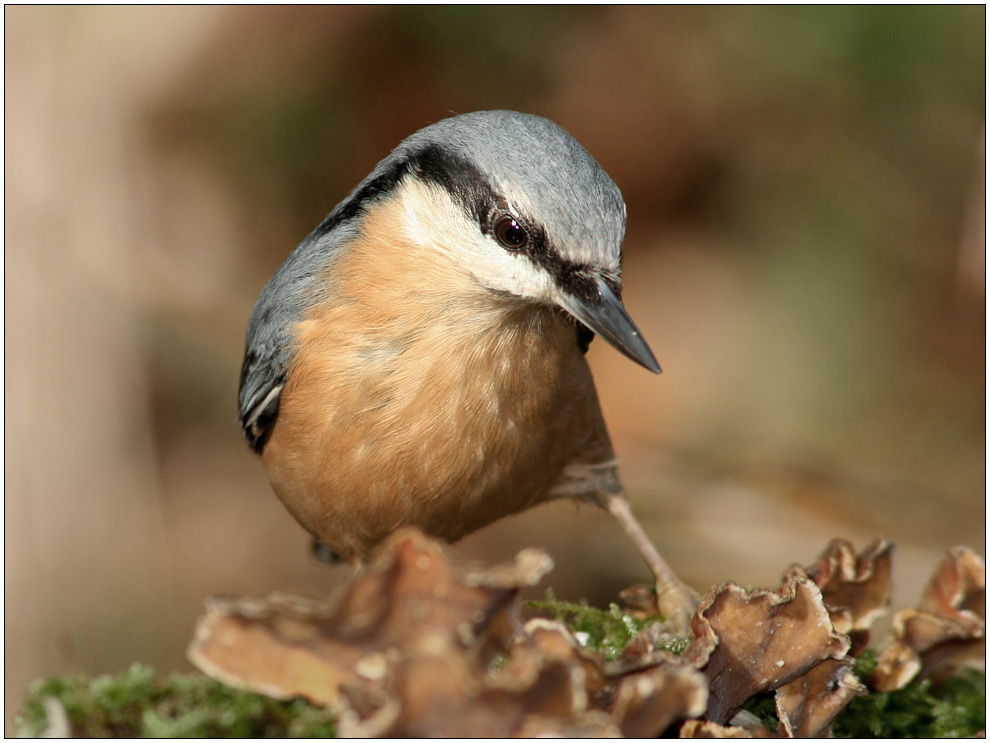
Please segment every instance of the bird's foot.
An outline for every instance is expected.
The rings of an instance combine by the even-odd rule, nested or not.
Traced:
[[[699,605],[699,597],[693,590],[670,573],[662,579],[658,577],[656,584],[658,609],[667,631],[679,637],[688,637],[690,633],[691,623]],[[670,576],[674,578],[674,585],[669,581]]]
[[[657,594],[657,605],[668,631],[672,634],[685,637],[689,635],[691,622],[699,602],[697,594],[679,579],[659,553],[633,514],[626,498],[618,494],[602,494],[599,498],[599,503],[613,515],[635,544],[655,577]]]

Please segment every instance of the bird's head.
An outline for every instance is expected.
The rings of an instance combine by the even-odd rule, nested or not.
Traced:
[[[400,211],[407,236],[416,243],[437,251],[470,273],[478,283],[494,291],[562,309],[628,357],[658,374],[661,367],[621,302],[621,249],[625,231],[626,208],[619,188],[592,157],[569,133],[545,118],[508,111],[484,111],[449,118],[422,129],[405,140],[352,194],[352,201],[387,194]]]

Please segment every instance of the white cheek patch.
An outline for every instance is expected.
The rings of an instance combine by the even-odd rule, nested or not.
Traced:
[[[523,255],[513,253],[503,248],[492,238],[482,233],[479,224],[456,203],[445,189],[410,177],[405,179],[398,190],[395,197],[400,206],[402,230],[410,242],[436,253],[472,275],[479,283],[494,290],[507,292],[521,297],[543,301],[552,301],[554,286],[551,277]]]

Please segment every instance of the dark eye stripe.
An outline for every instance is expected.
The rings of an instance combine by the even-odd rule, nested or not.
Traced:
[[[493,237],[504,247],[546,271],[562,289],[578,297],[593,298],[597,293],[593,282],[585,277],[595,272],[592,266],[566,259],[551,245],[545,229],[536,222],[518,214],[513,215],[505,198],[495,192],[487,178],[470,162],[436,145],[430,145],[410,156],[403,166],[414,171],[419,177],[445,188],[470,216],[476,219],[482,232]],[[499,236],[497,229],[501,221],[506,218],[527,234],[525,244],[507,246]],[[398,177],[386,174],[383,184],[371,183],[362,192],[374,193],[389,186],[408,171],[404,170]],[[612,290],[618,295],[618,281]]]

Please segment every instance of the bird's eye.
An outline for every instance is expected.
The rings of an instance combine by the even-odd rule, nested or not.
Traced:
[[[503,216],[495,223],[494,232],[498,240],[503,247],[509,250],[520,250],[526,247],[529,242],[529,235],[525,228],[520,225],[515,219],[510,216]]]

